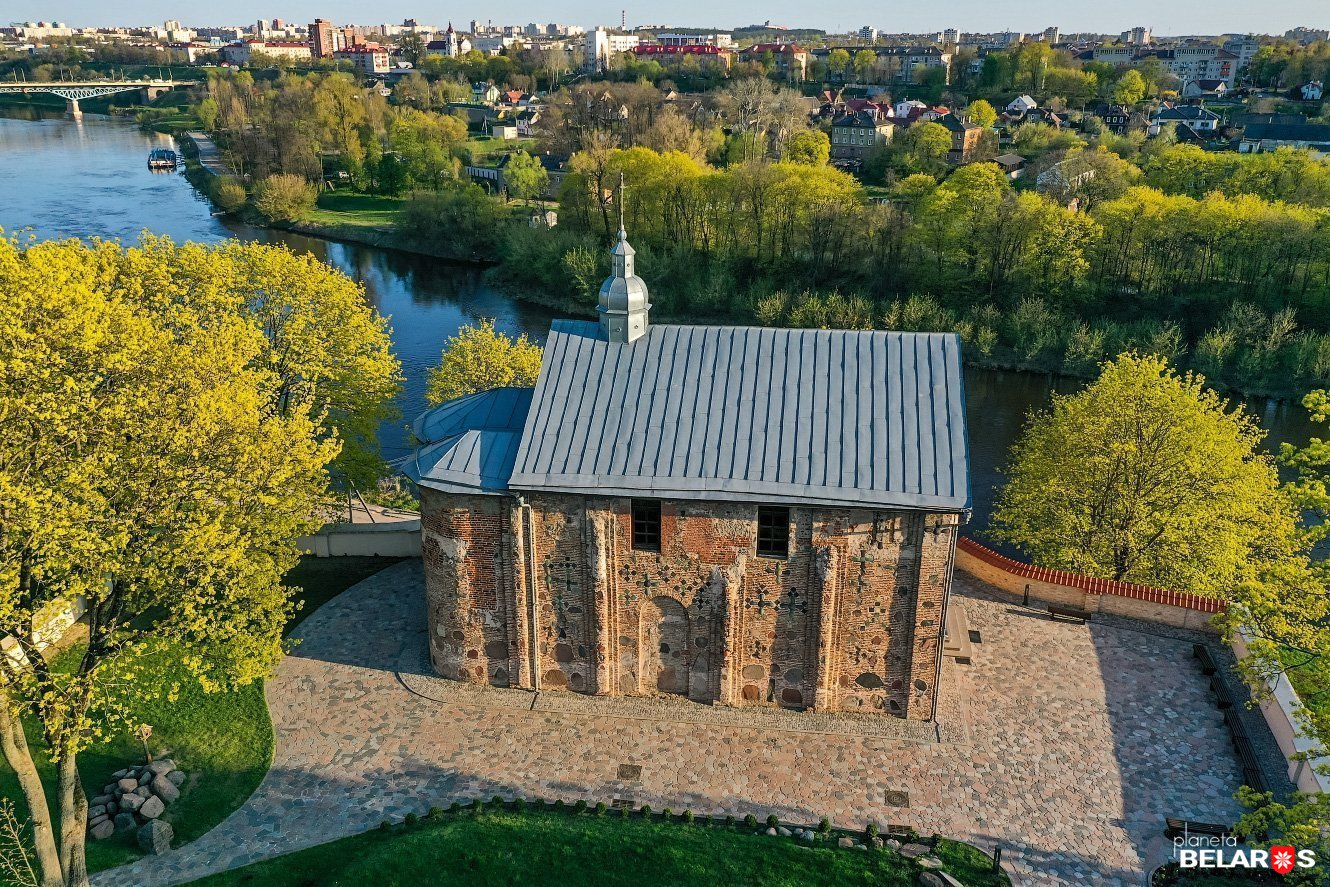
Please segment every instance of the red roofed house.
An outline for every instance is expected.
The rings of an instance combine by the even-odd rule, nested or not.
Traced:
[[[677,66],[689,58],[704,66],[719,66],[728,69],[731,65],[735,54],[731,51],[717,46],[706,44],[681,44],[677,45],[639,44],[630,50],[639,59],[653,59],[665,66]]]

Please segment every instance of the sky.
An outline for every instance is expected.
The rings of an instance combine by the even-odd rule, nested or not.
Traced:
[[[207,11],[181,0],[0,0],[0,22],[36,20],[61,21],[73,26],[148,25],[176,18],[188,26],[242,25],[261,17],[307,22],[318,16],[343,24],[399,23],[410,16],[426,24],[467,23],[475,16],[498,23],[555,22],[583,25],[617,24],[623,9],[629,25],[662,24],[678,26],[730,28],[761,22],[842,32],[867,24],[891,32],[921,32],[955,27],[963,31],[1038,31],[1055,24],[1066,34],[1084,31],[1114,33],[1142,24],[1160,34],[1281,33],[1294,26],[1330,28],[1330,3],[1325,0],[1289,0],[1269,6],[1249,0],[1120,0],[1111,3],[1058,0],[1029,0],[1016,4],[977,0],[952,0],[943,9],[933,4],[908,4],[894,10],[879,0],[838,0],[830,5],[791,0],[726,0],[672,0],[668,3],[630,4],[590,0],[477,0],[457,7],[419,0],[383,0],[367,6],[362,0],[238,0],[207,6]]]

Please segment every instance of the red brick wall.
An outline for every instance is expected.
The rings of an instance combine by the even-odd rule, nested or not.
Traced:
[[[956,516],[825,508],[791,508],[790,555],[786,560],[755,556],[756,505],[663,501],[661,551],[633,550],[629,499],[532,494],[528,520],[509,497],[451,496],[430,492],[422,498],[432,652],[436,669],[446,676],[493,682],[500,668],[511,684],[610,695],[679,693],[699,702],[880,711],[922,720],[932,717],[945,602],[950,576]],[[535,593],[535,627],[530,624],[527,594]],[[524,663],[535,659],[535,681]]]

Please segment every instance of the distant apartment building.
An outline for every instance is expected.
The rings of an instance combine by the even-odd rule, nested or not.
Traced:
[[[1260,44],[1256,38],[1251,36],[1233,37],[1225,41],[1222,48],[1236,57],[1236,72],[1245,72],[1251,60],[1259,50]]]
[[[709,45],[725,49],[731,49],[735,46],[732,35],[728,33],[715,33],[695,34],[671,32],[661,32],[656,35],[655,42],[666,46],[695,45],[693,44]]]
[[[630,51],[642,41],[637,35],[612,32],[601,26],[585,34],[585,56],[584,65],[587,71],[603,71],[612,67],[614,58],[619,54]]]
[[[946,46],[954,46],[959,44],[961,35],[958,29],[953,28],[942,31],[941,43]]]
[[[807,69],[811,53],[797,45],[789,43],[758,43],[739,51],[740,60],[746,62],[763,62],[770,54],[778,74],[786,79],[797,82],[801,82],[807,79]]]
[[[683,44],[675,45],[639,44],[630,50],[638,59],[652,59],[667,67],[677,66],[691,61],[702,67],[718,67],[728,69],[732,64],[735,54],[729,50],[709,44]]]
[[[1045,28],[1041,34],[1040,39],[1045,42],[1051,45],[1059,42],[1060,38],[1060,28],[1056,26]]]
[[[334,58],[338,61],[348,61],[360,72],[367,75],[387,73],[392,67],[389,53],[385,48],[371,44],[357,46],[334,53]]]
[[[309,43],[285,41],[245,41],[231,44],[221,49],[219,53],[224,60],[232,64],[239,65],[251,64],[255,55],[260,55],[267,58],[286,59],[296,61],[309,60],[312,56]]]
[[[858,34],[860,39],[868,41],[875,41],[878,36],[878,29],[871,26],[865,25],[859,29]]]
[[[1330,40],[1330,30],[1324,29],[1315,29],[1304,27],[1296,27],[1285,32],[1284,37],[1287,39],[1303,43],[1309,43]]]
[[[313,58],[330,58],[338,48],[334,39],[334,27],[330,21],[317,17],[307,28],[308,38],[310,51]]]
[[[1152,41],[1151,29],[1144,27],[1135,27],[1125,32],[1120,35],[1120,42],[1133,46],[1148,46]]]

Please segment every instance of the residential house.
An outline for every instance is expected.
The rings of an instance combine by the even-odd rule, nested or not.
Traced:
[[[1126,106],[1122,105],[1104,105],[1096,113],[1103,121],[1104,127],[1114,134],[1121,135],[1131,131],[1145,128],[1143,124],[1143,116]]]
[[[1094,178],[1096,174],[1096,169],[1068,160],[1063,160],[1048,167],[1036,177],[1036,187],[1039,193],[1062,200],[1068,200],[1074,191],[1086,182]]]
[[[1037,103],[1028,95],[1023,94],[1012,100],[1005,108],[1010,113],[1020,115],[1024,115],[1038,107]]]
[[[1016,179],[1021,177],[1026,166],[1027,160],[1020,155],[1013,153],[1003,153],[994,158],[994,161],[1010,179]]]
[[[370,75],[387,73],[392,67],[388,51],[384,48],[377,45],[368,44],[343,50],[339,50],[334,53],[335,60],[350,62],[354,68],[363,74]]]
[[[971,162],[980,144],[984,129],[967,119],[949,113],[934,121],[946,128],[951,135],[952,145],[948,155],[948,161],[956,166]]]
[[[492,105],[498,102],[502,94],[501,90],[494,84],[489,82],[477,82],[472,85],[472,102]]]
[[[891,119],[868,109],[844,114],[833,121],[831,127],[831,155],[832,159],[863,161],[877,148],[891,141],[895,126]]]
[[[1166,126],[1182,124],[1198,134],[1216,134],[1220,127],[1220,117],[1202,106],[1173,106],[1165,104],[1155,111],[1149,122],[1148,135],[1156,135]]]
[[[1330,154],[1330,124],[1258,124],[1246,126],[1237,149],[1243,153],[1258,153],[1275,150],[1280,147],[1306,148],[1320,155]]]
[[[222,48],[218,53],[224,61],[237,65],[250,64],[256,54],[262,57],[299,61],[312,59],[310,45],[305,42],[244,41],[231,44]]]
[[[791,43],[758,43],[739,51],[739,59],[744,62],[764,62],[769,52],[775,66],[776,72],[785,79],[796,82],[801,82],[807,79],[807,68],[811,57],[809,51]]]
[[[1201,97],[1212,98],[1223,98],[1229,91],[1228,85],[1225,81],[1216,79],[1203,79],[1201,80],[1188,80],[1182,88],[1181,95],[1186,98],[1197,98]]]

